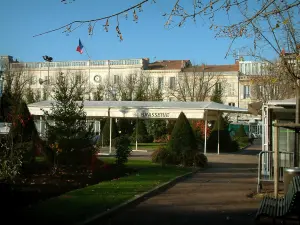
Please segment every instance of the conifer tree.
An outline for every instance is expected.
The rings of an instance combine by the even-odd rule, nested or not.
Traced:
[[[51,145],[53,143],[57,143],[63,152],[68,152],[79,149],[89,144],[91,140],[92,136],[92,125],[88,126],[87,121],[86,114],[83,107],[83,101],[79,102],[76,102],[77,95],[76,88],[80,85],[78,80],[73,79],[72,75],[68,73],[66,74],[60,73],[56,81],[56,83],[53,89],[54,94],[52,95],[54,102],[52,105],[50,111],[44,111],[45,117],[46,118],[47,134],[48,141]]]

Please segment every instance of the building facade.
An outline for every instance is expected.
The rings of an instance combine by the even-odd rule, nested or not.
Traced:
[[[148,58],[112,60],[98,60],[76,61],[50,62],[15,62],[11,56],[2,56],[1,60],[9,63],[8,67],[11,72],[20,71],[26,76],[31,78],[28,84],[33,91],[41,96],[41,100],[51,99],[51,93],[46,94],[45,90],[53,86],[59,73],[68,73],[85,80],[88,92],[85,97],[86,100],[95,100],[97,93],[97,87],[102,84],[104,88],[104,95],[103,100],[111,100],[114,96],[116,101],[121,99],[121,95],[116,93],[122,89],[126,89],[125,82],[134,86],[138,81],[133,79],[133,77],[143,77],[143,81],[148,88],[152,87],[161,91],[163,101],[209,101],[215,87],[216,88],[222,88],[222,99],[224,104],[242,108],[248,108],[249,103],[256,101],[251,95],[251,86],[249,77],[258,73],[263,75],[263,64],[258,62],[246,61],[237,61],[233,64],[227,65],[207,65],[193,66],[189,60],[163,60],[154,62],[150,62]],[[250,120],[241,114],[239,118],[235,116],[234,118],[241,120]],[[132,98],[135,96],[128,96]]]

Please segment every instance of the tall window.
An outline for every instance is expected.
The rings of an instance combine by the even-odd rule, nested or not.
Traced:
[[[163,77],[159,77],[158,80],[158,87],[161,91],[163,89],[164,83]]]
[[[231,106],[235,107],[235,103],[233,102],[229,102],[229,104],[228,102],[229,106]]]
[[[81,74],[76,74],[76,81],[77,83],[81,83],[82,82],[82,78]]]
[[[221,83],[218,82],[218,84],[217,82],[215,87],[217,91],[222,91],[222,87]]]
[[[170,77],[169,86],[169,88],[173,90],[174,88],[175,90],[175,77]]]
[[[244,93],[243,91],[244,95],[244,97],[243,95],[244,99],[246,98],[250,98],[250,89],[249,85],[244,85],[244,89],[243,87]]]
[[[113,82],[114,84],[118,84],[120,79],[119,75],[114,75],[114,79]]]

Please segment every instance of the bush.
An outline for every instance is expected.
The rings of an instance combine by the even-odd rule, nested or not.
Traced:
[[[241,150],[240,149],[239,143],[235,140],[233,141],[232,142],[232,150],[235,151]]]
[[[146,126],[143,120],[138,120],[137,124],[136,124],[131,138],[132,142],[135,142],[136,140],[136,138],[139,143],[152,143],[154,139],[153,136],[149,135],[147,131]],[[136,133],[137,131],[137,135],[136,137]]]
[[[207,166],[208,160],[207,158],[203,153],[197,152],[194,157],[194,166],[199,167],[201,167],[202,168]]]
[[[248,137],[245,131],[245,129],[244,125],[241,125],[236,132],[235,137]]]
[[[157,163],[161,163],[162,165],[169,164],[176,165],[180,163],[180,160],[175,153],[169,150],[165,147],[159,147],[158,149],[153,152],[151,156],[152,158],[152,162]]]
[[[171,137],[168,143],[168,149],[180,155],[182,154],[182,152],[188,151],[192,150],[197,149],[197,144],[194,132],[188,120],[183,112],[181,112],[177,120],[171,135]]]
[[[117,138],[116,139],[116,145],[115,143],[116,151],[116,164],[119,165],[124,165],[124,163],[126,163],[130,154],[131,150],[130,144],[130,140],[127,136],[123,135]]]
[[[225,124],[224,123],[224,119],[223,117],[219,117],[221,118],[217,121],[216,121],[213,129],[208,139],[207,144],[207,151],[210,152],[217,152],[218,144],[218,123],[220,123],[219,128],[219,142],[220,152],[230,152],[234,151],[232,147],[232,140],[230,134],[228,130],[224,128]]]

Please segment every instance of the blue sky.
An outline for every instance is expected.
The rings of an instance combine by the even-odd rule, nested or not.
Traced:
[[[79,37],[92,59],[116,59],[149,57],[151,61],[166,59],[188,59],[196,63],[219,64],[229,64],[234,63],[234,58],[230,56],[226,59],[224,58],[231,40],[225,39],[214,39],[215,33],[209,30],[208,25],[200,17],[195,25],[191,20],[181,28],[176,27],[168,30],[164,28],[165,19],[161,14],[169,11],[174,0],[156,0],[156,4],[145,4],[142,13],[138,13],[139,18],[138,23],[133,22],[132,13],[128,13],[129,19],[119,18],[121,31],[125,41],[120,42],[115,32],[116,19],[111,19],[109,33],[103,30],[104,21],[98,22],[95,28],[93,36],[89,36],[87,24],[79,28],[68,36],[60,31],[36,37],[34,35],[62,26],[74,20],[82,20],[102,17],[122,10],[139,2],[139,0],[77,0],[70,4],[62,4],[60,0],[2,0],[0,11],[1,42],[0,47],[0,55],[10,55],[22,61],[43,61],[42,56],[47,55],[52,56],[55,61],[80,60],[87,60],[89,56],[75,52]],[[235,47],[246,43],[241,41]]]

